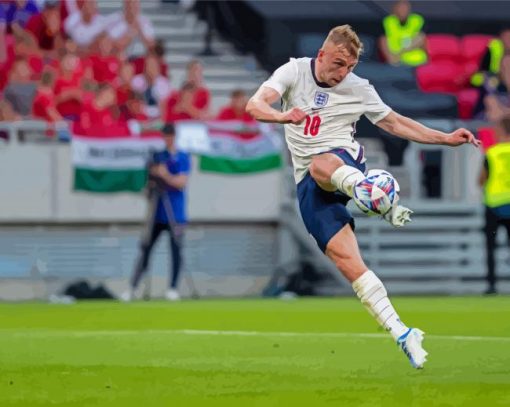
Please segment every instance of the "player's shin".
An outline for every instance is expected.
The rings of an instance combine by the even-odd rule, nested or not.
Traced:
[[[354,167],[347,165],[343,165],[335,170],[331,177],[331,184],[333,185],[340,191],[352,198],[353,196],[353,190],[355,186],[364,179],[365,179],[365,175],[361,171]]]
[[[352,283],[352,287],[363,304],[369,312],[385,330],[389,331],[395,341],[409,329],[405,324],[401,322],[399,317],[388,297],[387,292],[381,280],[372,271],[368,270]]]

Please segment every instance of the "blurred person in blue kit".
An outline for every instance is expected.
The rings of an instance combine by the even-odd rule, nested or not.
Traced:
[[[167,124],[162,128],[162,133],[166,146],[166,150],[154,153],[149,164],[149,178],[148,182],[149,208],[146,226],[140,242],[141,251],[136,262],[128,291],[122,294],[121,300],[128,301],[135,299],[140,280],[147,270],[151,253],[154,245],[163,231],[168,231],[170,239],[171,261],[168,288],[164,298],[172,301],[179,300],[180,296],[177,287],[182,266],[182,248],[185,226],[187,221],[186,214],[186,202],[185,191],[190,171],[190,158],[188,154],[178,150],[175,141],[176,136],[173,124]]]
[[[499,227],[502,226],[506,228],[509,243],[510,245],[510,116],[507,115],[500,120],[496,127],[496,144],[492,146],[487,150],[479,181],[480,185],[484,187],[485,219],[485,228],[487,259],[487,273],[486,277],[488,286],[486,294],[495,294],[497,291],[497,279],[495,269],[495,260],[496,238]]]

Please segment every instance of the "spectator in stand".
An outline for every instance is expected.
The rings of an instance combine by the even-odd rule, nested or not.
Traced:
[[[510,96],[509,92],[510,88],[510,55],[507,55],[502,58],[500,70],[497,77],[487,77],[484,84],[480,90],[480,94],[478,102],[474,110],[475,117],[478,119],[488,120],[493,123],[497,123],[505,116],[510,115]]]
[[[246,122],[255,122],[252,116],[245,111],[246,105],[248,100],[246,94],[243,90],[237,89],[232,92],[231,96],[231,100],[230,104],[224,107],[219,113],[217,117],[218,120],[240,120]]]
[[[93,64],[91,58],[86,55],[83,55],[83,50],[79,48],[77,44],[71,39],[67,38],[64,43],[64,49],[60,52],[63,54],[70,54],[79,56],[82,55],[78,60],[77,66],[75,70],[75,75],[80,78],[81,87],[84,92],[84,97],[93,97],[91,93],[95,92],[97,83],[94,77],[94,69]]]
[[[0,122],[11,122],[21,120],[21,116],[15,112],[9,102],[0,99]],[[0,141],[9,140],[9,133],[4,130],[0,130]]]
[[[103,83],[98,86],[95,98],[84,103],[78,124],[78,127],[82,133],[100,136],[115,135],[124,135],[129,134],[129,130],[127,124],[118,120],[116,108],[116,96],[115,89],[108,83]]]
[[[492,40],[488,43],[486,52],[482,60],[479,71],[472,75],[471,80],[471,84],[476,87],[482,87],[486,81],[491,80],[492,77],[497,77],[500,71],[501,62],[504,56],[510,54],[510,28],[504,28],[500,33],[499,37]]]
[[[33,35],[35,41],[47,57],[53,58],[57,57],[56,51],[61,48],[62,43],[59,1],[57,0],[45,0],[43,9],[41,13],[32,16],[29,20],[25,29]]]
[[[203,113],[194,106],[194,99],[196,88],[194,84],[187,81],[182,87],[176,100],[176,102],[171,110],[166,112],[165,122],[172,123],[183,120],[200,120],[204,119]]]
[[[50,122],[62,121],[63,119],[56,107],[55,95],[53,91],[53,88],[55,80],[53,71],[49,70],[46,70],[41,77],[40,83],[33,101],[32,110],[32,115],[37,118]]]
[[[424,20],[422,16],[415,13],[411,13],[411,7],[408,0],[399,0],[394,3],[392,14],[384,18],[383,22],[383,26],[385,34],[379,42],[381,51],[386,61],[395,65],[401,65],[416,66],[421,65],[427,62],[427,55],[425,51],[425,36],[423,32]]]
[[[484,188],[485,218],[486,253],[487,263],[487,273],[486,280],[488,284],[486,294],[495,294],[497,291],[497,280],[495,266],[495,260],[496,238],[499,227],[502,226],[506,228],[509,245],[510,243],[510,163],[509,159],[510,155],[510,116],[505,116],[499,121],[496,127],[496,133],[497,143],[488,149],[486,155],[484,163],[479,179],[479,184]]]
[[[65,31],[76,44],[81,48],[86,49],[94,43],[100,35],[105,33],[112,20],[112,18],[98,13],[96,0],[89,0],[83,1],[80,9],[76,3],[76,0],[67,0],[67,4],[69,11],[69,15],[64,23],[64,27]]]
[[[203,83],[203,69],[201,63],[197,60],[192,60],[187,67],[187,79],[186,84],[189,84],[193,90],[192,99],[192,103],[186,108],[191,118],[199,120],[208,118],[208,113],[210,97],[210,93]],[[174,92],[167,101],[166,106],[166,113],[167,121],[173,116],[173,112],[178,102],[181,97],[180,92]],[[190,89],[189,85],[186,89]]]
[[[160,66],[160,71],[162,76],[168,77],[168,66],[165,61],[164,57],[165,53],[164,43],[161,39],[157,39],[153,48],[149,52],[149,54],[154,55],[158,59]],[[145,60],[146,56],[140,56],[132,59],[131,62],[134,64],[135,74],[139,74],[143,73],[144,69]]]
[[[199,60],[192,60],[187,67],[187,82],[192,83],[195,88],[195,92],[193,98],[193,105],[198,109],[202,111],[204,115],[207,115],[209,107],[210,99],[210,92],[206,87],[203,80],[203,67]]]
[[[150,119],[145,112],[145,108],[144,99],[143,95],[138,93],[132,93],[127,101],[125,113],[124,120],[128,121],[129,120],[135,120],[141,122],[145,122]]]
[[[21,120],[21,116],[15,112],[11,105],[8,101],[0,99],[0,122],[4,121],[5,122],[9,122]],[[0,130],[0,140],[9,140],[9,132],[2,130]]]
[[[153,119],[159,117],[163,111],[163,104],[167,99],[171,91],[171,86],[168,79],[161,75],[159,61],[154,55],[148,55],[145,60],[145,66],[144,73],[135,76],[132,81],[131,86],[134,91],[143,94],[146,105],[146,114]]]
[[[15,112],[23,116],[26,116],[30,114],[33,101],[36,89],[36,84],[31,81],[32,71],[27,61],[22,57],[18,57],[15,62],[10,72],[9,82],[7,86],[4,90],[4,97],[12,106]]]
[[[39,10],[35,1],[31,0],[15,0],[10,2],[6,9],[7,29],[7,33],[16,33],[17,35],[21,35],[25,28],[30,18],[34,15],[39,13]]]
[[[6,12],[3,6],[0,3],[0,68],[3,68],[3,64],[5,64],[7,60],[7,42],[6,35],[7,21]],[[1,72],[0,73],[3,73],[3,69]]]
[[[116,91],[117,99],[117,103],[122,111],[126,106],[126,104],[132,93],[131,84],[134,77],[135,72],[133,64],[127,61],[124,61],[121,66],[117,78],[113,81],[113,85]]]
[[[65,53],[61,59],[59,76],[56,81],[54,90],[56,97],[57,108],[60,114],[67,119],[74,121],[78,119],[81,112],[83,97],[83,91],[81,87],[81,81],[83,73],[81,69],[79,58],[75,54],[69,53]]]
[[[21,120],[22,118],[19,114],[15,112],[12,106],[8,101],[0,99],[0,122],[5,121],[9,121],[7,122]],[[0,131],[0,138],[7,138],[3,131]]]
[[[15,33],[14,38],[14,45],[13,43],[14,54],[18,57],[25,58],[29,65],[32,72],[32,80],[39,80],[44,67],[45,63],[50,64],[55,67],[59,65],[56,60],[45,60],[41,51],[31,35],[25,33],[19,36]]]
[[[108,33],[116,42],[117,49],[121,52],[128,56],[133,56],[147,53],[154,45],[154,29],[150,20],[140,14],[140,4],[139,0],[124,0],[124,11],[121,13],[116,13],[111,16],[112,18]]]
[[[101,34],[97,40],[97,46],[98,52],[89,57],[92,67],[94,80],[99,83],[108,82],[113,82],[117,77],[122,62],[118,56],[113,51],[113,40],[106,34]]]

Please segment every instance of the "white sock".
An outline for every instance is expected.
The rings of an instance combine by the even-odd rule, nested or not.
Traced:
[[[370,314],[374,317],[381,326],[390,333],[395,340],[405,333],[409,329],[405,324],[401,322],[398,315],[387,296],[387,292],[381,280],[372,271],[367,270],[364,274],[352,283],[352,286],[357,295]]]
[[[354,167],[347,165],[342,165],[332,174],[331,179],[331,184],[333,185],[340,191],[352,198],[353,194],[353,190],[354,186],[364,179],[365,179],[365,175],[360,171]]]

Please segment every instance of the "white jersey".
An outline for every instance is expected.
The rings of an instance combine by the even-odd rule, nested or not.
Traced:
[[[390,114],[391,110],[380,98],[374,88],[367,80],[350,73],[338,84],[332,88],[319,83],[315,77],[314,70],[314,60],[310,58],[291,58],[289,62],[278,68],[268,80],[261,85],[277,90],[282,98],[282,109],[285,111],[295,107],[299,108],[309,115],[301,125],[285,124],[285,136],[292,158],[296,184],[304,178],[308,170],[312,156],[327,151],[338,148],[344,149],[356,159],[360,151],[360,145],[354,138],[355,124],[363,113],[374,124]]]

